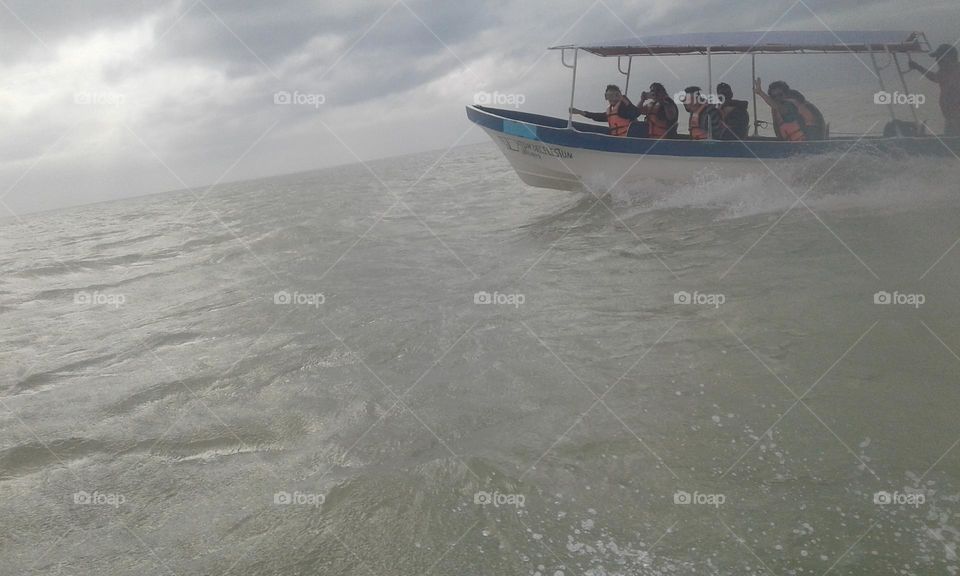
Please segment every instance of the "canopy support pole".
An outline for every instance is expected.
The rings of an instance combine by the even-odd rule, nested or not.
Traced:
[[[870,58],[877,76],[881,92],[887,93],[888,95],[882,75],[881,69],[879,68],[876,56],[873,52],[870,52]],[[897,121],[895,107],[891,97],[887,103],[887,105],[891,118],[895,122]]]
[[[622,60],[623,56],[618,56],[617,63],[619,73],[626,77],[626,81],[623,93],[625,96],[629,96],[628,92],[629,88],[632,68],[632,56],[628,56],[628,67],[625,72],[622,68]]]
[[[574,102],[577,75],[578,55],[579,49],[574,47],[574,57],[572,66],[567,64],[565,58],[566,50],[562,51],[561,55],[562,59],[562,63],[564,66],[572,69],[572,81],[568,119],[568,129],[572,129],[573,120],[573,114],[572,110]]]
[[[905,94],[909,94],[909,87],[902,69],[899,63],[899,59],[897,54],[890,52],[891,57],[892,57],[900,79],[901,84]],[[911,111],[915,122],[918,126],[921,124],[916,106],[910,106]],[[910,58],[908,53],[908,60]]]
[[[714,90],[712,78],[712,59],[711,48],[707,47],[708,76],[708,81],[707,94],[713,94]]]
[[[751,90],[753,94],[753,103],[754,125],[754,137],[759,137],[759,127],[760,125],[759,114],[757,106],[757,94],[754,88],[756,84],[757,77],[756,70],[756,54],[751,52],[752,68],[752,85]]]
[[[628,95],[629,88],[632,68],[632,55],[628,59],[628,69],[626,75],[626,81],[624,91],[624,95]]]

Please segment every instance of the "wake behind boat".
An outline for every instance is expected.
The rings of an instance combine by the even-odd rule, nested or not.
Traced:
[[[853,150],[896,157],[915,156],[955,156],[960,149],[960,138],[927,135],[914,110],[913,123],[898,119],[892,102],[889,106],[891,120],[884,135],[853,135],[831,136],[827,125],[822,138],[797,141],[759,135],[760,122],[755,122],[753,134],[732,140],[692,139],[683,135],[659,138],[648,137],[648,122],[638,121],[640,136],[613,136],[607,126],[573,121],[573,107],[580,51],[603,57],[618,57],[618,70],[625,76],[628,91],[633,57],[698,55],[707,56],[709,86],[713,86],[711,56],[722,54],[750,54],[753,66],[753,76],[756,83],[756,56],[763,54],[869,54],[882,91],[886,90],[876,54],[889,55],[896,70],[904,93],[909,92],[901,59],[911,62],[911,54],[929,52],[929,45],[923,33],[898,31],[858,32],[771,32],[692,34],[639,38],[629,41],[551,47],[561,51],[563,64],[572,70],[571,111],[567,119],[476,105],[467,107],[467,117],[488,133],[525,183],[532,186],[563,190],[585,190],[597,181],[610,185],[642,179],[683,180],[704,170],[724,177],[772,170],[798,156],[823,155],[839,156]],[[910,135],[900,127],[909,127],[916,135]],[[753,110],[757,109],[755,95]]]

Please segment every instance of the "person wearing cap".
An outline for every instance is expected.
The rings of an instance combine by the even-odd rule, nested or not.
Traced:
[[[768,91],[764,92],[761,79],[757,78],[754,90],[771,108],[775,133],[780,140],[799,142],[797,141],[824,140],[826,133],[826,124],[822,114],[816,106],[806,100],[801,93],[792,89],[785,81],[776,81],[769,84]]]
[[[717,87],[717,94],[722,100],[718,107],[722,121],[720,140],[743,140],[748,137],[750,121],[747,101],[734,99],[732,88],[728,83],[719,83]]]
[[[684,107],[690,114],[688,127],[691,140],[711,140],[718,139],[722,131],[722,124],[719,110],[702,95],[700,87],[696,86],[690,86],[685,89],[685,96],[683,101]]]
[[[641,113],[639,108],[632,103],[620,90],[618,86],[610,84],[606,87],[604,99],[608,102],[607,111],[598,113],[584,111],[573,107],[569,109],[570,113],[584,116],[597,122],[606,122],[609,126],[609,134],[613,136],[626,136],[637,137],[641,136],[639,129],[642,128],[642,124],[635,122]]]
[[[679,122],[679,111],[677,105],[661,83],[653,82],[649,88],[649,92],[644,92],[641,97],[641,104],[640,109],[642,114],[646,115],[649,138],[669,138],[677,136],[677,129]]]
[[[940,88],[939,104],[945,120],[945,132],[946,136],[960,137],[960,62],[958,62],[958,51],[956,47],[947,44],[943,44],[929,54],[936,60],[938,70],[932,71],[911,60],[909,64],[910,69],[919,71],[925,77],[938,84]]]

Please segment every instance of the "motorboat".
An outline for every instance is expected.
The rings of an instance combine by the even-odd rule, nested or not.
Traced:
[[[911,135],[885,129],[885,134],[826,134],[822,140],[786,141],[759,133],[765,122],[755,121],[752,134],[741,140],[693,140],[682,134],[672,138],[657,138],[610,135],[608,126],[574,121],[572,112],[565,119],[516,110],[495,108],[475,104],[467,107],[467,119],[485,129],[526,185],[561,190],[585,190],[643,179],[677,181],[705,171],[722,177],[770,171],[801,156],[820,155],[839,157],[854,151],[898,157],[923,156],[956,157],[960,149],[960,139],[935,135],[924,129],[914,106],[912,121],[897,119],[896,101],[887,102],[891,118],[888,128],[907,124],[918,127]],[[713,86],[713,56],[736,54],[749,56],[755,81],[757,56],[793,54],[868,54],[883,93],[888,93],[881,71],[892,65],[898,73],[901,94],[910,94],[905,75],[912,55],[929,53],[930,47],[923,33],[902,31],[793,31],[781,32],[710,33],[639,37],[630,40],[556,46],[549,48],[560,52],[562,64],[572,70],[570,106],[573,110],[579,61],[583,53],[606,58],[617,58],[618,71],[625,76],[627,94],[634,57],[701,56],[707,58],[708,86]],[[753,113],[756,117],[757,100],[754,94]],[[682,108],[680,126],[685,126]],[[889,59],[882,68],[880,58]]]

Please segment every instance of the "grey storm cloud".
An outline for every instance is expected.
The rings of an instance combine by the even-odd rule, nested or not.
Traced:
[[[939,1],[785,0],[759,4],[753,0],[558,0],[547,2],[494,0],[471,2],[412,0],[353,1],[263,0],[5,0],[0,6],[0,28],[5,48],[0,53],[0,126],[4,133],[0,149],[0,216],[57,206],[322,167],[345,162],[449,146],[469,128],[462,111],[478,90],[515,90],[528,95],[527,103],[555,113],[566,108],[568,72],[543,50],[549,44],[656,33],[775,28],[922,28],[941,41],[955,41],[960,34],[956,9]],[[321,106],[278,106],[273,96],[281,91],[322,95]],[[802,75],[804,81],[841,81],[844,71]],[[697,73],[703,64],[670,61],[678,76]],[[664,76],[665,71],[652,66],[644,74]],[[474,132],[462,142],[482,141],[482,135]],[[602,74],[586,81],[603,82]]]
[[[262,61],[273,67],[304,47],[313,38],[327,35],[349,40],[367,29],[389,9],[385,22],[369,31],[379,43],[359,43],[353,50],[354,56],[370,55],[414,58],[437,50],[436,39],[421,33],[424,25],[416,21],[417,16],[448,45],[458,45],[498,23],[499,17],[506,17],[505,2],[490,2],[483,4],[432,3],[419,0],[339,3],[304,0],[286,0],[271,2],[256,0],[182,0],[170,1],[92,0],[81,2],[62,2],[58,0],[6,0],[7,10],[0,9],[0,31],[11,45],[1,55],[9,64],[18,57],[37,56],[36,40],[53,47],[64,39],[95,33],[103,29],[117,29],[151,16],[157,17],[155,30],[169,40],[158,44],[154,56],[165,59],[210,62],[239,73],[248,72]],[[404,3],[417,14],[414,18],[404,9]]]

